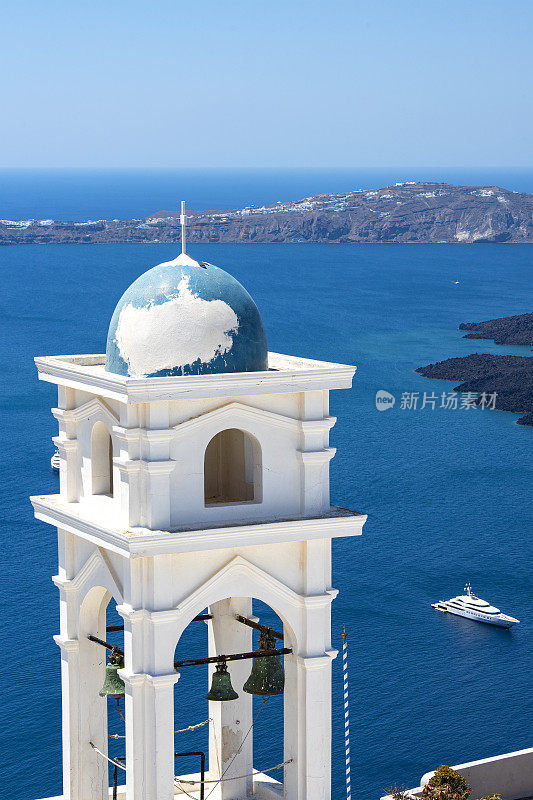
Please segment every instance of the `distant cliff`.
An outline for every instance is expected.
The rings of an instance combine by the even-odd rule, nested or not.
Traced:
[[[428,378],[463,381],[460,385],[454,387],[454,391],[492,394],[496,393],[495,407],[500,410],[526,414],[516,421],[519,425],[533,426],[533,358],[528,356],[482,354],[475,353],[468,356],[453,358],[418,368],[417,372]],[[474,331],[463,338],[493,338],[497,344],[533,345],[533,313],[475,323],[464,323],[459,326],[461,330]]]
[[[533,195],[513,192],[497,187],[471,187],[434,183],[409,182],[375,190],[359,190],[347,193],[323,194],[296,201],[282,202],[266,207],[251,206],[227,211],[189,212],[188,237],[191,242],[252,242],[263,243],[319,242],[354,243],[533,243]],[[0,244],[59,243],[175,242],[180,238],[179,211],[160,211],[143,219],[72,222],[48,220],[0,220]]]

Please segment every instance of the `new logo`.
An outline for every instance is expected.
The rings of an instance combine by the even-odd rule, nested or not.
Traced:
[[[395,402],[395,396],[384,390],[378,390],[375,397],[375,401],[376,407],[378,411],[385,411],[390,409],[394,406]]]

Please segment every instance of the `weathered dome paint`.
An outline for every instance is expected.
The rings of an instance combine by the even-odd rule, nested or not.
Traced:
[[[106,371],[136,377],[153,377],[267,370],[267,348],[265,332],[259,312],[252,298],[240,283],[225,271],[205,262],[197,262],[183,254],[173,261],[162,263],[143,274],[126,290],[115,309],[109,328],[106,352]]]

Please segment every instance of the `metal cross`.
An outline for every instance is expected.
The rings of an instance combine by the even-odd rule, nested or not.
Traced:
[[[186,254],[186,220],[187,218],[185,214],[185,201],[181,201],[181,211],[180,218],[181,230],[181,234],[182,254]]]

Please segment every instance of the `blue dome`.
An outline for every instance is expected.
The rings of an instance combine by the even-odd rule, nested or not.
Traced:
[[[113,373],[138,377],[150,377],[255,371],[267,370],[267,347],[265,333],[260,314],[252,298],[240,283],[226,272],[206,262],[197,262],[184,253],[173,261],[162,263],[143,274],[126,290],[115,309],[109,328],[106,352],[106,370]]]

